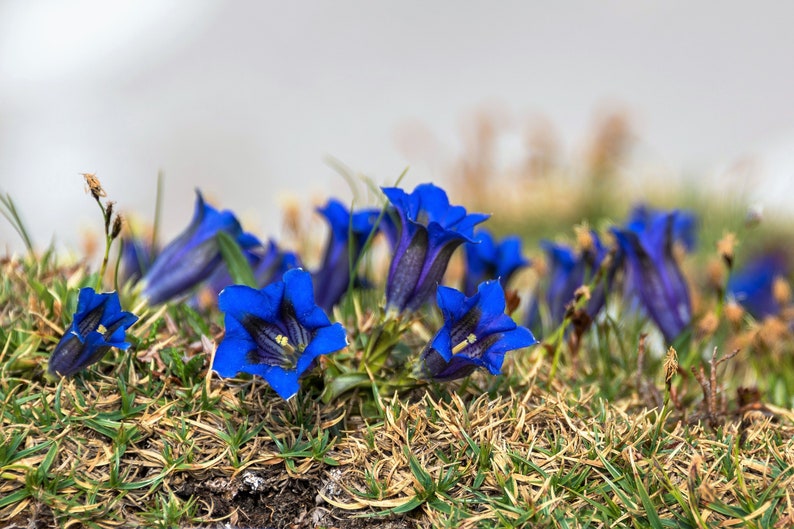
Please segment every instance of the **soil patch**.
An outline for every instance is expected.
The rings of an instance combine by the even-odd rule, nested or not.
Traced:
[[[397,516],[383,519],[355,518],[351,513],[326,504],[318,494],[322,490],[327,496],[335,486],[335,480],[332,474],[323,478],[299,479],[291,477],[281,465],[276,465],[251,471],[245,471],[235,478],[216,478],[203,481],[189,478],[175,492],[184,499],[194,497],[198,499],[202,518],[213,519],[224,518],[234,528],[310,529],[321,527],[340,529],[411,529],[419,526],[416,521],[404,516]]]

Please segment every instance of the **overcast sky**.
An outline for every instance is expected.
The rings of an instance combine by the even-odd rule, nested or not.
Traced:
[[[96,208],[85,195],[79,172],[95,172],[121,207],[150,215],[158,169],[166,173],[166,235],[174,235],[187,223],[193,209],[193,189],[199,187],[219,204],[239,212],[263,236],[277,232],[279,199],[289,194],[310,200],[344,190],[346,184],[323,161],[329,154],[382,183],[392,182],[406,165],[412,166],[406,185],[440,178],[461,149],[462,125],[480,107],[496,108],[519,123],[541,114],[550,120],[566,147],[572,150],[586,137],[595,112],[606,104],[629,110],[641,139],[640,152],[649,162],[677,174],[710,174],[749,156],[757,158],[768,180],[756,190],[759,200],[784,203],[794,191],[794,68],[793,4],[782,2],[645,2],[627,1],[519,2],[403,1],[394,3],[341,1],[325,2],[91,1],[0,0],[0,190],[15,197],[40,246],[46,244],[54,232],[61,243],[74,244],[82,227],[99,224]],[[0,244],[19,248],[15,235],[0,218]]]

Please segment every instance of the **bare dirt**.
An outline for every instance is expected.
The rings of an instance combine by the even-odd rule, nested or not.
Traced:
[[[185,500],[193,496],[198,499],[202,511],[200,515],[206,519],[224,519],[234,528],[310,529],[318,528],[351,529],[411,529],[419,527],[417,521],[405,516],[395,516],[387,518],[362,518],[360,511],[355,514],[328,505],[318,494],[322,490],[327,495],[333,495],[334,481],[332,474],[319,479],[292,479],[281,464],[254,471],[245,471],[235,478],[218,478],[201,481],[189,479],[175,492]]]

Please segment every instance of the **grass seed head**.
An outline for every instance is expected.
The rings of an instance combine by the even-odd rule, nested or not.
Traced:
[[[733,300],[730,300],[725,303],[724,308],[724,313],[726,318],[732,325],[736,326],[740,325],[744,316],[745,312],[742,306]]]
[[[123,221],[122,216],[117,214],[115,218],[113,223],[113,227],[111,233],[111,239],[116,239],[120,234],[122,230]]]
[[[729,270],[733,265],[735,249],[737,245],[738,241],[734,233],[728,231],[717,243],[717,249],[718,253],[725,263]]]
[[[82,173],[83,178],[84,177],[87,187],[86,191],[91,193],[95,200],[99,200],[99,198],[106,197],[106,193],[103,188],[99,180],[94,173]]]
[[[791,300],[791,288],[789,283],[783,276],[779,276],[774,279],[773,286],[773,295],[776,301],[782,305],[788,305]]]
[[[678,365],[677,351],[672,347],[670,347],[666,355],[664,363],[665,375],[665,379],[668,384],[676,373],[678,369],[679,363]]]

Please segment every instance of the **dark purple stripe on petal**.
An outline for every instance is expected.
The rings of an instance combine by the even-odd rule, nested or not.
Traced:
[[[482,316],[482,311],[476,306],[470,309],[462,318],[456,322],[451,331],[451,342],[453,347],[460,343],[465,339],[475,330]]]
[[[247,361],[252,364],[264,364],[272,366],[283,366],[286,362],[282,345],[277,341],[285,337],[280,328],[274,325],[254,316],[248,315],[240,322],[245,329],[251,336],[258,348],[249,352],[247,356]]]
[[[433,295],[442,279],[454,250],[464,241],[460,240],[447,242],[434,256],[426,256],[423,269],[415,288],[412,298],[408,301],[407,308],[410,310],[417,310],[423,306]]]
[[[281,315],[285,324],[291,345],[295,347],[305,347],[311,340],[311,336],[308,330],[299,322],[293,304],[286,299],[282,301],[281,310]]]
[[[91,332],[97,330],[102,320],[104,314],[105,304],[104,302],[91,309],[88,313],[84,315],[80,321],[76,321],[75,323],[78,332],[81,337],[85,337]]]
[[[398,251],[403,250],[401,256],[396,252],[390,268],[386,291],[387,307],[395,308],[400,312],[404,310],[416,287],[426,257],[428,246],[428,233],[423,227],[417,227],[411,239],[405,244],[401,243]]]
[[[481,338],[477,338],[473,343],[470,343],[461,349],[457,354],[473,360],[481,360],[486,351],[492,346],[501,338],[501,334],[492,334]]]

